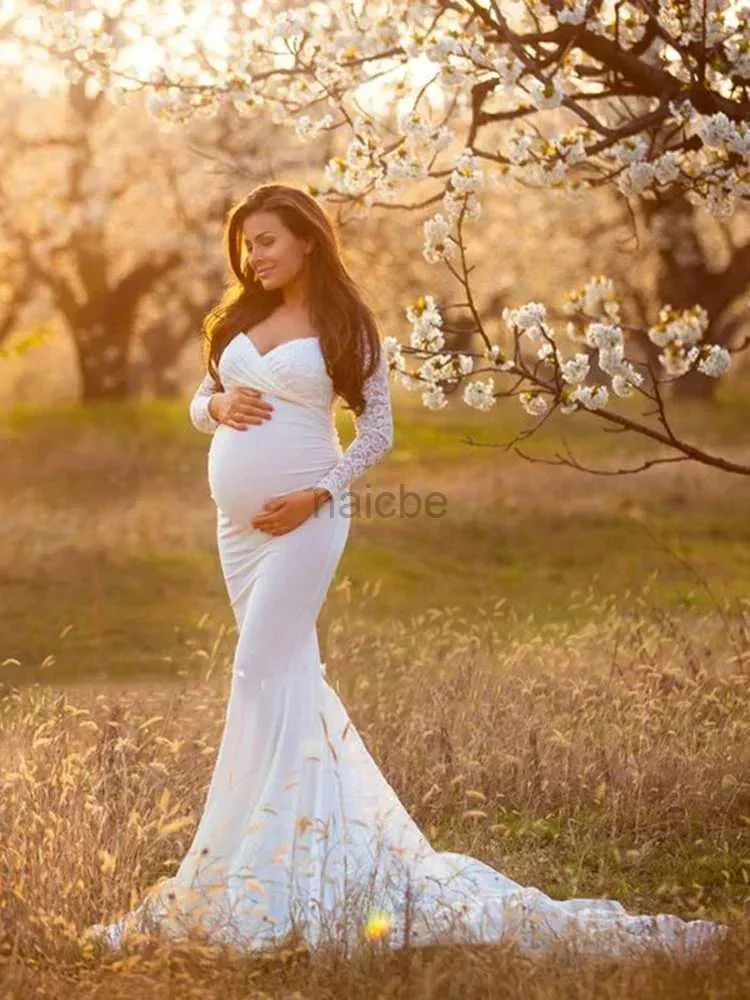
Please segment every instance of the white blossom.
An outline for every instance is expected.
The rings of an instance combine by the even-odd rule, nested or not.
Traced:
[[[620,325],[596,322],[591,322],[586,329],[586,342],[588,346],[598,348],[605,351],[614,351],[623,349],[623,334]]]
[[[561,371],[563,380],[571,384],[577,384],[583,382],[588,374],[590,367],[590,360],[588,355],[583,353],[578,353],[572,358],[565,362],[561,366]]]
[[[452,381],[456,381],[456,375],[454,371],[453,356],[447,352],[437,354],[433,355],[425,360],[420,367],[418,371],[420,376],[423,380],[431,382]]]
[[[680,175],[680,156],[675,150],[670,150],[665,152],[659,157],[652,162],[655,177],[660,184],[668,184],[676,180]]]
[[[441,125],[439,129],[433,136],[432,141],[433,148],[435,152],[439,152],[447,148],[455,138],[455,132],[447,126]]]
[[[595,316],[603,314],[613,320],[619,319],[619,304],[617,300],[613,281],[603,275],[598,275],[592,277],[581,289],[567,293],[563,305],[563,312],[570,314],[580,311],[589,316]]]
[[[620,374],[615,374],[612,379],[612,388],[615,394],[620,397],[626,397],[632,395],[633,391],[633,387],[630,381]]]
[[[530,414],[535,416],[545,414],[549,408],[549,404],[546,396],[537,391],[523,391],[518,394],[519,401],[525,410]]]
[[[494,394],[495,387],[493,378],[491,376],[485,380],[475,380],[470,382],[464,387],[463,394],[464,403],[476,409],[483,411],[487,411],[495,405],[496,400]]]
[[[559,23],[579,24],[583,23],[586,17],[589,0],[567,0],[566,5],[559,9],[555,9],[554,14]]]
[[[662,347],[671,344],[683,346],[697,343],[701,340],[708,326],[709,318],[706,309],[698,304],[690,309],[676,310],[669,305],[662,307],[659,313],[659,322],[648,329],[648,337],[656,345]]]
[[[440,82],[442,86],[448,90],[457,89],[466,84],[466,73],[458,66],[448,62],[443,62],[440,68]]]
[[[697,366],[702,373],[712,377],[719,377],[727,371],[731,363],[731,356],[729,351],[718,345],[708,345],[707,351],[701,358]]]
[[[406,362],[403,353],[403,349],[401,344],[395,336],[390,335],[383,338],[383,346],[385,350],[388,363],[393,361],[397,370],[404,370]]]
[[[508,51],[501,51],[500,54],[494,55],[483,63],[480,53],[475,60],[481,65],[483,64],[492,69],[499,78],[501,85],[509,89],[514,88],[524,70],[524,64],[512,53]],[[478,51],[473,47],[470,55],[474,59],[474,53]]]
[[[503,354],[502,348],[497,344],[492,344],[484,354],[486,359],[494,364],[502,371],[506,371],[511,370],[514,366],[514,361],[511,359],[506,359]]]
[[[300,115],[294,122],[294,126],[295,134],[300,138],[313,137],[325,129],[330,128],[333,124],[333,116],[329,113],[316,120],[309,115],[305,114]]]
[[[529,155],[529,151],[533,148],[534,142],[534,135],[527,131],[519,131],[512,134],[508,142],[508,147],[506,153],[509,160],[516,165],[521,165],[528,161]]]
[[[451,175],[451,182],[454,189],[463,193],[473,192],[483,187],[483,172],[478,166],[478,159],[471,149],[465,149],[456,160],[456,164]]]
[[[433,385],[423,392],[421,397],[424,406],[430,409],[440,409],[446,406],[448,401],[442,387],[437,385]]]
[[[556,352],[553,344],[548,341],[544,341],[539,347],[536,353],[536,359],[543,360]]]
[[[620,345],[611,349],[603,349],[599,351],[598,360],[599,367],[613,378],[617,377],[637,385],[642,383],[643,377],[624,356],[623,347]]]
[[[643,160],[648,151],[649,143],[648,137],[640,134],[626,137],[615,145],[614,151],[620,160],[625,163],[630,164],[638,163]]]
[[[277,15],[275,19],[271,30],[272,34],[281,39],[289,39],[304,32],[305,31],[309,20],[304,11],[299,10],[286,10]]]
[[[563,414],[569,414],[579,409],[579,404],[576,398],[575,399],[571,390],[564,390],[558,408],[559,412]]]
[[[386,166],[387,178],[389,182],[401,180],[416,180],[426,176],[427,166],[421,157],[404,147],[400,147],[391,154]]]
[[[397,121],[397,128],[402,135],[428,139],[434,133],[435,127],[430,121],[426,120],[422,114],[416,109],[410,109],[399,113]]]
[[[444,334],[440,327],[420,324],[410,332],[410,345],[417,350],[434,352],[441,350],[445,343]]]
[[[502,314],[503,320],[511,330],[515,327],[521,330],[533,344],[543,344],[545,337],[554,338],[554,331],[546,324],[546,308],[542,303],[530,302],[516,309],[504,308]]]
[[[429,295],[421,295],[413,303],[406,307],[405,313],[407,320],[411,323],[415,324],[419,323],[431,326],[439,326],[442,322],[442,318],[433,296]]]
[[[550,187],[554,187],[560,184],[566,177],[568,173],[568,167],[566,163],[563,159],[558,159],[550,166],[546,164],[540,163],[531,164],[526,172],[526,176],[529,182],[537,186]]]
[[[434,263],[445,259],[450,260],[455,257],[458,249],[457,243],[453,239],[450,234],[451,227],[450,223],[440,212],[424,222],[424,237],[425,241],[422,252],[426,260]]]
[[[723,148],[731,141],[735,134],[737,128],[724,112],[720,111],[712,115],[701,118],[696,131],[706,145]]]
[[[608,391],[606,386],[602,385],[593,386],[579,385],[573,391],[570,398],[579,401],[588,409],[593,410],[603,408],[608,403]]]
[[[560,87],[557,77],[545,82],[533,77],[524,81],[524,85],[527,90],[532,104],[539,109],[546,109],[559,107],[566,94]]]
[[[410,345],[418,350],[432,352],[441,350],[444,345],[444,335],[442,329],[442,317],[433,297],[428,295],[421,296],[406,308],[405,313],[413,328],[410,335]]]
[[[638,196],[651,188],[656,177],[656,171],[654,165],[645,161],[632,164],[615,178],[615,182],[620,191],[627,196]]]
[[[425,51],[426,56],[432,61],[437,63],[446,60],[448,56],[457,53],[459,49],[459,41],[456,37],[446,34],[437,39],[433,39]]]
[[[658,355],[658,359],[665,369],[668,374],[675,377],[680,377],[690,370],[700,353],[700,348],[693,346],[687,351],[675,343],[668,343],[665,347],[663,352]]]
[[[462,212],[464,220],[474,221],[481,216],[481,203],[477,197],[473,192],[466,195],[457,194],[449,189],[444,195],[442,202],[444,208],[449,219],[453,222],[458,219]]]

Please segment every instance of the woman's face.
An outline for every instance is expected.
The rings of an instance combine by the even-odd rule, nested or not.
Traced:
[[[281,288],[299,275],[305,263],[306,251],[312,248],[312,242],[300,239],[288,229],[273,211],[258,211],[248,216],[243,224],[243,228],[248,256],[254,274],[266,290]]]

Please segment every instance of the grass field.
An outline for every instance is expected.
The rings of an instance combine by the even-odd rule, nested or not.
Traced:
[[[720,951],[687,968],[657,959],[639,965],[534,963],[500,949],[437,949],[406,956],[370,955],[343,965],[294,951],[252,962],[194,951],[151,951],[116,962],[82,950],[77,938],[83,926],[119,908],[179,859],[200,806],[222,720],[235,634],[214,543],[214,514],[204,473],[209,438],[189,426],[185,401],[96,408],[16,408],[0,422],[0,576],[2,701],[0,828],[0,996],[435,997],[739,997],[748,973],[750,686],[750,481],[694,464],[659,466],[633,477],[603,477],[526,461],[498,448],[468,446],[462,437],[503,442],[527,421],[510,410],[489,417],[460,408],[428,414],[409,396],[398,396],[395,445],[387,459],[356,484],[356,490],[441,491],[447,504],[442,518],[357,518],[319,623],[327,667],[365,740],[397,792],[438,849],[467,852],[554,896],[613,895],[634,912],[667,912],[731,922],[737,933]],[[724,389],[717,410],[684,409],[677,425],[708,449],[750,463],[750,392]],[[551,427],[526,450],[551,457],[562,428],[581,461],[612,467],[654,454],[632,437],[603,435],[581,420]],[[352,437],[347,415],[339,415],[343,444]],[[161,833],[177,815],[186,818],[182,830]]]
[[[486,442],[507,440],[521,423],[460,410],[430,414],[407,397],[398,411],[395,446],[386,459],[355,484],[360,496],[402,486],[423,498],[433,490],[445,496],[445,514],[439,517],[357,517],[336,580],[349,580],[354,594],[380,581],[380,590],[368,613],[386,623],[434,607],[457,605],[467,611],[505,599],[512,633],[533,634],[543,623],[577,621],[575,595],[590,589],[619,598],[622,608],[631,608],[648,581],[650,608],[709,610],[717,600],[737,601],[750,593],[750,487],[747,479],[691,464],[657,467],[632,477],[603,477],[526,461],[498,449],[461,443],[468,433]],[[217,626],[232,623],[214,545],[214,513],[204,473],[208,439],[188,423],[183,402],[82,410],[14,410],[0,426],[0,453],[6,487],[0,500],[0,595],[7,627],[2,653],[21,662],[5,668],[7,681],[166,678],[185,667],[183,642],[205,615]],[[684,422],[720,454],[749,454],[750,404],[738,390],[707,422],[699,410]],[[576,454],[587,462],[634,464],[635,442],[597,432],[584,418],[574,428]],[[341,609],[341,594],[332,588],[321,622],[322,640]],[[556,444],[554,427],[527,448],[549,456]],[[348,415],[340,413],[342,443],[352,438]]]

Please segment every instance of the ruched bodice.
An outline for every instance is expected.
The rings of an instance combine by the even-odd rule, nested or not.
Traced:
[[[234,385],[249,385],[266,393],[310,409],[330,415],[334,400],[333,384],[327,370],[318,339],[314,337],[295,338],[278,345],[263,354],[259,353],[252,340],[242,332],[232,339],[223,352],[218,366],[223,385],[227,389]]]
[[[312,421],[312,415],[319,412],[329,414],[332,441],[337,458],[313,485],[328,490],[333,499],[345,498],[350,483],[370,467],[382,459],[393,443],[393,420],[389,382],[389,368],[385,350],[381,348],[379,360],[372,373],[363,383],[364,411],[355,420],[356,438],[342,455],[335,427],[333,409],[336,399],[333,382],[328,373],[319,339],[306,337],[289,340],[261,354],[246,334],[239,332],[224,349],[219,360],[218,370],[225,391],[237,385],[247,385],[279,400],[298,405],[308,412],[307,427],[324,427]],[[210,415],[208,403],[216,388],[210,375],[206,373],[190,403],[190,419],[199,430],[212,435],[221,425]],[[364,360],[367,365],[370,359],[369,348],[364,344]]]
[[[274,407],[270,419],[241,431],[223,424],[217,427],[209,449],[208,466],[210,493],[216,505],[235,524],[248,526],[265,501],[276,496],[314,486],[335,467],[343,455],[334,420],[332,384],[316,339],[305,338],[283,344],[264,355],[259,354],[249,338],[241,333],[228,344],[219,361],[219,372],[225,391],[237,386],[257,387]]]

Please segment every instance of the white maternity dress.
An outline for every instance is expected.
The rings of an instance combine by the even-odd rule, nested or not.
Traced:
[[[171,938],[195,928],[215,941],[253,950],[274,945],[293,929],[312,948],[330,939],[343,942],[347,950],[363,940],[366,920],[374,913],[388,914],[384,942],[389,946],[513,940],[523,951],[537,951],[562,940],[591,953],[626,955],[653,948],[691,951],[727,933],[725,925],[667,915],[630,915],[618,901],[595,898],[557,901],[535,887],[525,887],[472,856],[433,849],[375,763],[325,674],[318,645],[315,623],[348,537],[350,521],[345,500],[349,483],[382,457],[392,445],[393,427],[386,353],[365,386],[366,410],[356,421],[357,436],[343,455],[334,422],[334,394],[317,337],[291,340],[261,354],[247,335],[239,332],[224,350],[218,366],[224,389],[242,385],[259,388],[275,407],[269,420],[241,431],[216,423],[206,409],[213,387],[207,374],[189,404],[195,427],[213,435],[208,460],[210,491],[216,506],[219,555],[238,631],[225,724],[201,818],[191,846],[175,874],[150,887],[139,906],[111,924],[96,924],[90,931],[117,949],[130,931],[162,930]],[[250,521],[268,498],[315,485],[327,486],[334,498],[296,529],[277,537],[251,527]]]

